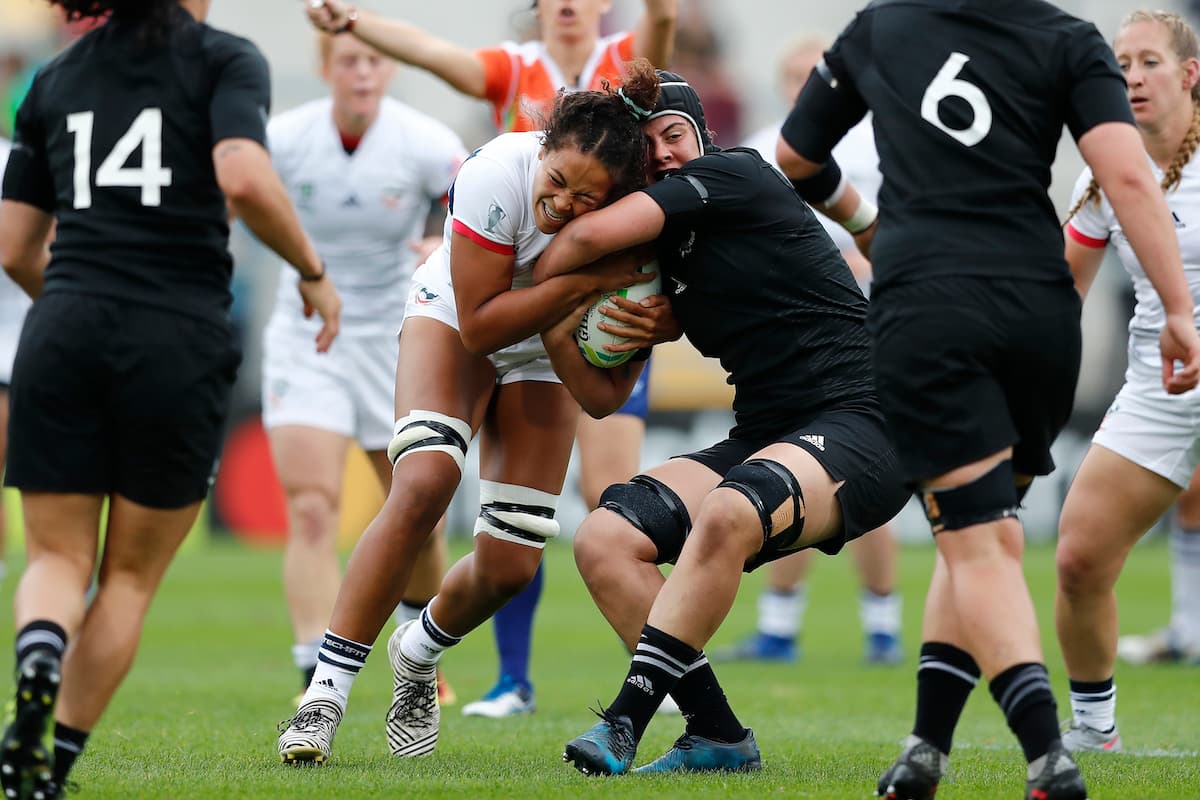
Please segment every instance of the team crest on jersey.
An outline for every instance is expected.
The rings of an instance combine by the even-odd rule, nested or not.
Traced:
[[[695,243],[696,235],[694,230],[689,232],[688,238],[681,244],[679,251],[680,259],[685,258],[691,253]]]
[[[506,212],[497,203],[493,202],[489,208],[487,221],[484,230],[489,233],[495,233],[495,226],[507,217]]]
[[[308,182],[303,182],[298,185],[298,191],[297,206],[306,210],[311,210],[313,198],[315,191],[314,183]]]
[[[417,289],[416,296],[416,301],[420,304],[428,304],[438,300],[439,295],[422,286]]]

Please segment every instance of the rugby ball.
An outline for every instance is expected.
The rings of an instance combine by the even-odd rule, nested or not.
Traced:
[[[634,284],[617,291],[605,293],[587,309],[575,332],[575,340],[585,359],[592,365],[603,368],[611,368],[627,363],[638,351],[612,352],[605,349],[605,345],[615,345],[628,341],[627,337],[617,336],[602,330],[598,326],[601,321],[614,321],[598,310],[606,303],[612,308],[618,307],[610,300],[614,296],[620,296],[636,302],[661,293],[661,274],[656,274],[655,278],[648,282]],[[651,261],[639,268],[641,273],[659,273],[658,261]]]

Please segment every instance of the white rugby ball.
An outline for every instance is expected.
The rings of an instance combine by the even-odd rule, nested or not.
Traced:
[[[575,340],[582,354],[590,364],[603,368],[611,368],[624,364],[632,358],[637,351],[613,352],[605,349],[605,345],[616,345],[628,341],[627,337],[618,336],[599,329],[598,324],[603,321],[614,322],[610,317],[600,313],[599,309],[606,303],[611,308],[618,307],[610,299],[615,295],[637,302],[661,292],[661,275],[657,274],[651,281],[631,285],[617,291],[604,294],[587,309],[575,332]],[[639,268],[641,273],[659,273],[658,261],[651,261]]]

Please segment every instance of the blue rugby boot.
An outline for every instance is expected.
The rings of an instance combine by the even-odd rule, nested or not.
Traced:
[[[563,760],[572,763],[577,770],[586,775],[620,775],[629,771],[635,756],[638,742],[635,737],[630,720],[625,716],[616,716],[606,709],[597,714],[602,719],[589,730],[567,743],[563,755]]]
[[[866,635],[865,662],[872,665],[891,666],[903,663],[904,657],[902,645],[898,636],[892,633],[874,632]]]
[[[719,649],[714,652],[711,660],[720,662],[747,661],[790,663],[797,662],[801,656],[795,638],[777,636],[756,631],[751,636],[732,646]]]
[[[747,728],[745,737],[737,743],[725,743],[686,733],[682,735],[666,753],[654,761],[634,770],[634,774],[678,772],[733,771],[752,771],[762,769],[761,757],[753,731]]]

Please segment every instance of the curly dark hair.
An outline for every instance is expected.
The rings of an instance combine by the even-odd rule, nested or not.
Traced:
[[[123,20],[135,21],[141,24],[147,40],[156,40],[162,37],[170,27],[173,13],[179,6],[179,0],[48,0],[50,5],[62,7],[69,22],[82,19],[110,17]]]
[[[569,92],[561,90],[556,97],[550,117],[544,127],[544,145],[548,151],[574,146],[581,152],[591,154],[606,168],[613,180],[613,199],[643,187],[645,182],[646,148],[641,126],[658,99],[659,83],[655,70],[648,60],[639,58],[627,63],[622,87],[614,88],[605,83],[602,90]]]

